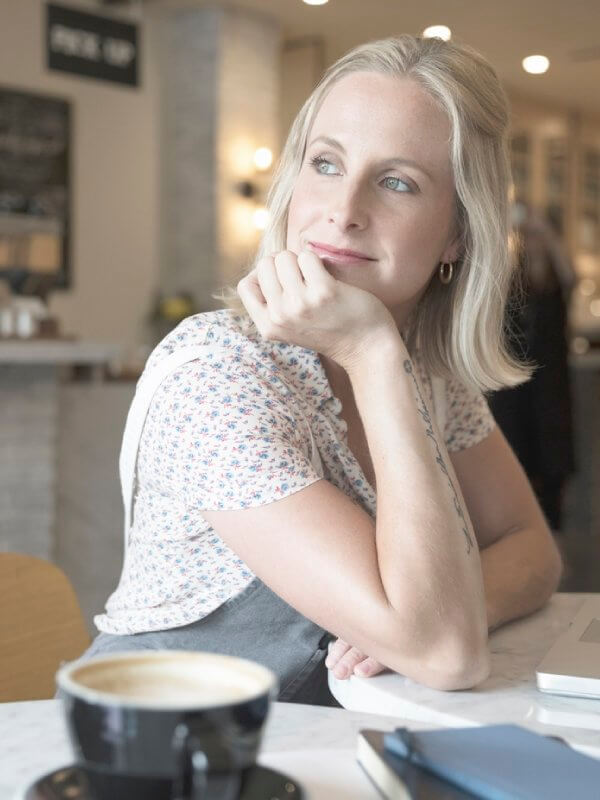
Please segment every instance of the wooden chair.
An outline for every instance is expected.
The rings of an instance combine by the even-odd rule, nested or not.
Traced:
[[[55,565],[36,557],[15,553],[0,553],[0,702],[52,698],[55,693],[55,673],[62,662],[72,660],[80,656],[89,644],[90,638],[73,587],[63,572]]]

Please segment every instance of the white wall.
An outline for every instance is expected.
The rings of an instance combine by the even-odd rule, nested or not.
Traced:
[[[45,3],[41,0],[0,0],[0,86],[51,94],[69,100],[72,108],[71,190],[72,216],[71,262],[72,268],[72,288],[53,292],[50,299],[51,312],[60,318],[63,331],[85,338],[113,342],[122,346],[126,356],[131,356],[143,339],[142,325],[158,280],[159,260],[159,152],[158,73],[153,25],[138,14],[120,12],[119,18],[138,22],[141,39],[140,85],[137,89],[47,70],[45,50]],[[77,0],[72,7],[99,11],[99,4]]]

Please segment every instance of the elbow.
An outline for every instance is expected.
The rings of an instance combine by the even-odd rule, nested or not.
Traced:
[[[438,690],[445,691],[467,690],[476,686],[488,678],[491,668],[491,662],[486,627],[482,627],[468,636],[457,635],[444,641],[440,640],[419,657],[412,659],[410,665],[405,662],[396,666],[389,664],[391,668],[422,685]]]
[[[430,683],[430,687],[443,691],[455,691],[472,689],[489,677],[491,669],[491,660],[487,646],[480,651],[476,652],[471,651],[462,658],[448,664],[446,669]]]
[[[419,682],[431,688],[443,691],[450,691],[467,690],[473,688],[488,678],[491,670],[491,660],[486,635],[485,640],[480,641],[475,645],[468,646],[464,644],[454,646],[444,652],[437,652],[434,660],[430,660],[420,673]]]

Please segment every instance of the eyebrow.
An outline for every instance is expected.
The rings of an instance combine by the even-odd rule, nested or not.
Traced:
[[[393,157],[388,159],[382,159],[380,163],[390,165],[409,166],[418,170],[426,176],[430,181],[434,182],[432,175],[420,164],[414,160],[398,157]],[[317,142],[322,142],[341,151],[345,155],[347,155],[346,151],[342,144],[337,140],[333,138],[325,136],[318,136],[309,143],[308,147],[310,147]]]

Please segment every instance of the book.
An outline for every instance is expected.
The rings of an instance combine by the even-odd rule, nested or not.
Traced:
[[[384,732],[376,730],[361,730],[358,735],[357,760],[367,776],[384,798],[388,800],[472,800],[475,796],[451,785],[406,759],[385,750],[384,741]]]
[[[391,800],[419,797],[475,797],[489,800],[575,800],[600,797],[600,761],[577,752],[556,738],[541,735],[516,725],[491,725],[478,727],[415,731],[397,729],[393,734],[362,730],[359,734],[359,761],[382,793]],[[408,779],[413,774],[412,769],[436,779],[441,785],[463,793],[458,795],[412,794]],[[415,785],[419,792],[418,779]]]

